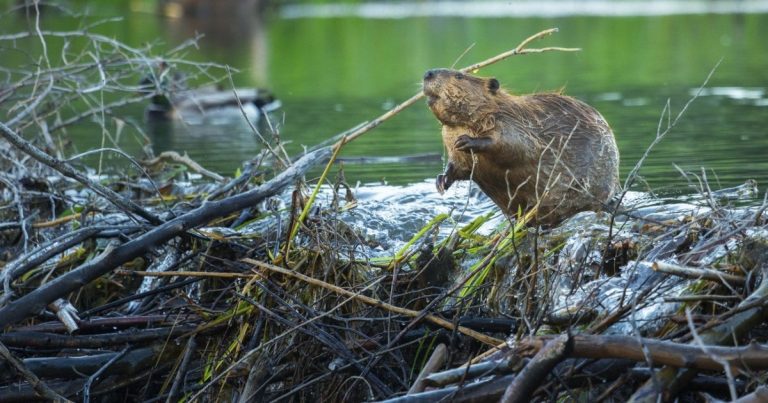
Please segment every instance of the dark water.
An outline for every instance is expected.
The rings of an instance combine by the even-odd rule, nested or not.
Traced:
[[[470,47],[456,67],[479,61],[516,46],[523,38],[548,27],[559,27],[560,33],[533,45],[581,47],[580,53],[552,53],[508,59],[479,73],[496,76],[509,91],[519,93],[562,89],[598,108],[613,126],[620,147],[622,178],[630,171],[655,137],[665,105],[669,102],[673,120],[715,66],[720,63],[706,88],[662,142],[653,150],[640,171],[643,181],[638,185],[662,192],[685,192],[704,172],[713,187],[737,185],[752,177],[761,185],[768,183],[768,81],[768,14],[718,14],[633,16],[487,17],[436,16],[364,18],[351,16],[291,18],[297,15],[276,7],[260,18],[227,19],[220,21],[167,18],[156,15],[154,7],[145,1],[111,5],[90,6],[92,18],[122,15],[125,20],[100,26],[98,30],[133,45],[159,41],[169,48],[202,31],[207,35],[186,55],[194,60],[222,62],[242,70],[234,78],[237,85],[269,87],[282,101],[283,108],[271,117],[290,153],[297,153],[380,114],[416,92],[425,69],[452,65]],[[421,102],[344,148],[342,156],[348,182],[407,184],[431,179],[443,168],[439,124]],[[211,124],[145,126],[139,106],[119,111],[144,129],[158,150],[182,150],[208,168],[229,175],[262,147],[237,113]],[[98,126],[86,123],[68,133],[81,151],[101,145]],[[82,24],[80,18],[51,13],[41,23],[49,29],[70,29]],[[424,156],[414,161],[369,164],[356,163],[356,157]],[[3,16],[6,32],[28,26],[19,16]],[[125,133],[119,145],[130,151],[139,151],[140,138]],[[676,167],[690,174],[685,178]]]

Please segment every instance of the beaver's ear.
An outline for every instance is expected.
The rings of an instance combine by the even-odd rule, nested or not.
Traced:
[[[494,78],[490,78],[487,85],[488,85],[488,89],[489,89],[491,93],[496,93],[496,92],[499,88],[500,85],[498,80]]]

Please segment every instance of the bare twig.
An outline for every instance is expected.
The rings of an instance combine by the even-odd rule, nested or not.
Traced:
[[[116,354],[108,361],[95,372],[89,376],[83,387],[83,403],[90,403],[90,389],[92,384],[112,365],[123,357],[129,352],[130,348],[126,346],[120,353]]]
[[[182,164],[196,172],[211,179],[218,181],[223,181],[225,178],[214,172],[207,170],[187,155],[181,155],[174,151],[165,151],[153,159],[142,161],[144,165],[152,166],[160,163],[164,161],[169,161]]]

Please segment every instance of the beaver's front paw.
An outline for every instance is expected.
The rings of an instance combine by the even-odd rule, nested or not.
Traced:
[[[438,193],[442,195],[447,189],[449,189],[453,182],[453,179],[447,174],[438,174],[436,180],[436,186]]]
[[[468,152],[479,152],[483,151],[487,149],[491,146],[492,142],[491,138],[485,137],[472,137],[466,134],[463,134],[457,138],[454,144],[455,149],[459,151]]]

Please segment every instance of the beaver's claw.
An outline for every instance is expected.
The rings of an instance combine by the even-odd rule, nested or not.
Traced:
[[[438,174],[436,180],[436,186],[438,193],[442,195],[452,184],[453,180],[449,178],[449,176],[445,174]]]
[[[455,149],[459,151],[467,152],[471,151],[476,152],[482,151],[488,148],[492,144],[492,139],[485,137],[472,137],[466,134],[461,134],[456,140],[454,144]]]

